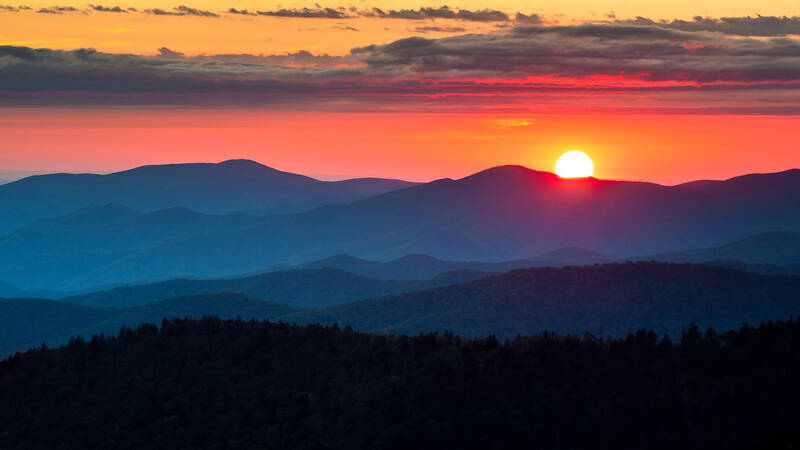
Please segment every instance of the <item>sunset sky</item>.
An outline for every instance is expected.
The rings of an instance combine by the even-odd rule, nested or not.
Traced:
[[[795,1],[678,1],[665,2],[591,1],[492,2],[465,1],[458,4],[404,1],[318,4],[301,2],[269,3],[248,0],[165,3],[161,0],[105,3],[35,2],[4,4],[0,1],[0,171],[113,171],[144,164],[251,158],[277,168],[330,179],[360,176],[392,177],[423,181],[444,177],[459,177],[494,165],[517,164],[551,172],[559,155],[573,148],[593,157],[596,177],[673,183],[800,167],[800,5]]]

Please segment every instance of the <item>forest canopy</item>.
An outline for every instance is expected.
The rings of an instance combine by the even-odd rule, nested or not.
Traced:
[[[495,338],[464,339],[450,333],[391,336],[355,332],[348,328],[206,318],[165,320],[162,324],[125,328],[115,337],[74,338],[60,349],[35,348],[0,362],[0,438],[4,449],[27,449],[290,448],[513,448],[715,449],[767,444],[776,448],[798,437],[787,433],[799,422],[800,320],[778,321],[721,333],[689,326],[674,341],[644,330],[614,339],[546,333],[506,341]]]

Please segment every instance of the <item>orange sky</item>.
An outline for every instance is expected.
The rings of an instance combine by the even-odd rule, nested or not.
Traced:
[[[112,171],[150,163],[217,161],[232,158],[250,158],[280,169],[319,176],[329,179],[368,175],[425,181],[443,177],[459,177],[499,164],[521,164],[535,169],[552,171],[558,155],[569,149],[582,149],[594,159],[597,178],[650,180],[670,184],[697,179],[721,179],[751,172],[777,171],[800,166],[800,155],[794,143],[800,142],[800,118],[794,116],[700,115],[597,115],[553,114],[501,115],[477,113],[412,113],[275,112],[243,110],[127,110],[1,109],[0,114],[0,168],[9,169]]]
[[[108,7],[136,8],[139,12],[115,13],[90,11],[84,2],[38,0],[30,2],[16,0],[9,5],[24,4],[32,9],[18,12],[0,12],[0,45],[18,45],[64,49],[90,47],[113,53],[155,54],[162,45],[189,55],[217,53],[279,54],[301,50],[338,55],[347,54],[351,48],[372,43],[384,43],[412,35],[422,35],[438,37],[467,32],[485,32],[493,30],[495,24],[454,20],[433,20],[417,21],[361,18],[347,19],[322,19],[237,16],[223,13],[229,8],[256,10],[272,10],[280,8],[314,8],[315,2],[296,1],[268,3],[252,0],[237,0],[232,3],[222,3],[216,0],[168,2],[164,0],[133,0],[96,3]],[[497,9],[512,15],[518,12],[541,15],[546,21],[567,24],[584,21],[608,20],[607,14],[613,14],[618,18],[648,17],[655,19],[690,19],[695,16],[800,15],[800,2],[789,0],[732,1],[728,0],[675,0],[668,2],[635,2],[616,0],[542,0],[534,2],[525,0],[504,0],[488,3],[476,0],[466,0],[456,4],[409,0],[382,0],[371,3],[361,0],[353,3],[324,3],[322,7],[342,7],[395,9],[448,6],[473,10],[488,8]],[[141,13],[146,9],[158,8],[169,11],[180,4],[219,14],[220,18],[185,16],[159,16]],[[54,6],[72,6],[80,11],[58,14],[40,14],[36,10]],[[421,33],[415,29],[427,26],[461,28],[465,31]]]
[[[800,53],[800,2],[780,0],[675,0],[670,2],[505,0],[490,5],[510,18],[504,21],[445,19],[412,20],[365,17],[362,11],[437,8],[443,4],[405,0],[322,4],[356,17],[340,19],[257,16],[225,13],[228,8],[269,11],[320,7],[294,0],[280,4],[238,0],[231,4],[209,0],[169,3],[157,0],[99,3],[104,7],[136,8],[128,13],[99,12],[82,3],[39,1],[0,6],[0,45],[20,47],[0,50],[0,170],[113,171],[144,164],[251,158],[280,169],[334,179],[358,176],[379,176],[424,181],[442,177],[460,177],[494,165],[515,164],[551,171],[559,154],[576,148],[593,157],[596,177],[647,180],[671,184],[702,178],[721,179],[751,172],[780,171],[800,165]],[[583,28],[576,25],[642,17],[660,20],[737,17],[747,20],[774,15],[795,32],[780,34],[727,34],[715,29],[691,30],[636,24],[622,34],[518,33],[518,12],[542,18],[535,28]],[[181,4],[212,17],[161,15],[144,12],[155,7],[173,15]],[[487,8],[487,2],[467,0],[450,9],[478,12]],[[314,53],[306,63],[272,58],[302,51]],[[352,48],[392,42],[420,35],[428,40],[407,40],[350,54]],[[49,51],[94,48],[101,53]],[[75,11],[56,11],[54,7],[75,7]]]

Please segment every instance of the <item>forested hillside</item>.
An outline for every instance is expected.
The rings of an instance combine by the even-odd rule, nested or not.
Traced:
[[[0,363],[0,441],[4,450],[109,448],[145,450],[167,448],[399,449],[418,448],[491,449],[684,449],[789,448],[799,417],[800,321],[780,322],[719,334],[689,326],[675,342],[644,330],[610,342],[590,335],[578,337],[543,334],[501,342],[494,338],[464,339],[451,335],[387,336],[355,333],[348,329],[210,319],[176,320],[124,330],[115,338],[74,339],[62,349],[35,349]]]
[[[472,281],[439,288],[360,301],[318,310],[303,311],[284,317],[285,321],[300,323],[348,324],[361,331],[414,334],[449,330],[468,336],[478,337],[494,334],[505,338],[539,333],[544,330],[581,334],[585,331],[606,335],[619,336],[640,328],[652,329],[659,333],[678,333],[686,323],[693,321],[704,327],[711,326],[721,329],[735,328],[745,322],[756,323],[800,314],[800,277],[758,275],[728,268],[704,265],[640,262],[578,267],[521,269]]]

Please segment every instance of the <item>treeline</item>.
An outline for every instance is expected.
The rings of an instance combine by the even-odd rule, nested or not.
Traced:
[[[4,449],[174,449],[272,448],[291,449],[526,448],[547,449],[679,449],[793,448],[800,440],[793,432],[800,420],[800,320],[778,321],[722,333],[690,326],[674,341],[645,330],[617,340],[593,336],[563,336],[547,333],[500,342],[497,338],[463,339],[450,333],[406,337],[358,333],[346,328],[206,318],[165,320],[160,327],[149,325],[123,329],[117,337],[74,338],[60,349],[37,348],[0,362],[0,446]]]

